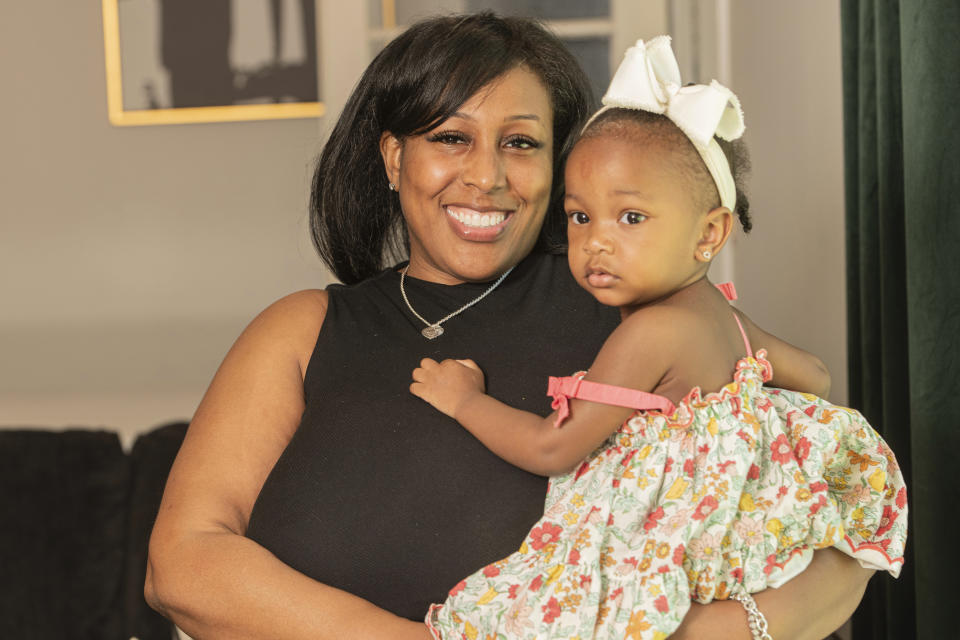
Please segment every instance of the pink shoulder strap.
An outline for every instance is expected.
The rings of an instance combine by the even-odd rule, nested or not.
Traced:
[[[724,294],[722,295],[729,301],[733,301],[737,300],[737,294],[733,282],[727,282],[714,285]],[[738,326],[745,345],[746,351],[748,357],[753,357],[753,352],[748,338],[738,315],[734,312],[734,317]]]
[[[569,415],[569,398],[576,398],[609,405],[625,407],[640,410],[658,410],[671,415],[675,410],[673,403],[665,397],[643,391],[588,381],[575,376],[566,377],[549,377],[548,394],[554,398],[552,408],[558,412],[555,426],[559,426]]]

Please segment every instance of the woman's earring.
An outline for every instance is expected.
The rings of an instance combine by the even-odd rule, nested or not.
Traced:
[[[393,182],[390,182],[388,186],[388,188],[392,191],[397,191],[397,187],[396,186]]]
[[[712,256],[712,252],[708,250],[702,251],[702,255],[705,260],[709,260]]]

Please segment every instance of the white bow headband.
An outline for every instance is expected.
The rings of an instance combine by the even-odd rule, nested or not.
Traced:
[[[602,100],[603,107],[592,116],[585,126],[584,130],[602,113],[612,108],[625,108],[663,114],[678,126],[691,141],[701,156],[718,189],[721,205],[733,211],[736,204],[736,190],[727,158],[714,138],[715,135],[728,141],[739,138],[745,130],[742,112],[738,98],[731,91],[714,80],[708,85],[681,86],[679,69],[668,36],[658,36],[646,43],[640,40],[627,51]]]

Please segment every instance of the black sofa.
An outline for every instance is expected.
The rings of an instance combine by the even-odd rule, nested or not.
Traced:
[[[130,640],[170,640],[174,635],[172,624],[147,606],[143,594],[148,540],[169,470],[186,432],[187,423],[171,423],[140,435],[129,452],[124,451],[116,432],[75,429],[48,431],[33,429],[0,429],[0,610],[0,638],[27,640]]]

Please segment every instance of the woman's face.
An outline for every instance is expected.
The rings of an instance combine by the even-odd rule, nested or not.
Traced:
[[[396,185],[410,240],[410,276],[448,284],[493,279],[525,257],[536,242],[550,200],[553,159],[553,116],[549,96],[538,76],[523,67],[516,67],[476,93],[449,118],[427,133],[399,140],[387,132],[380,141],[388,179]]]

